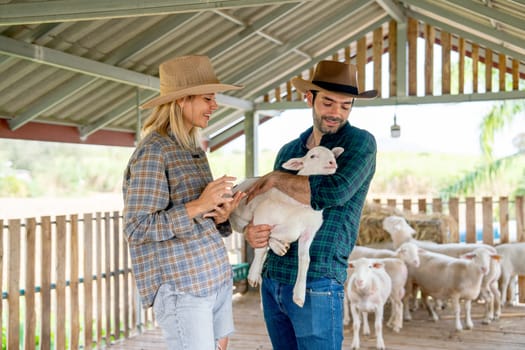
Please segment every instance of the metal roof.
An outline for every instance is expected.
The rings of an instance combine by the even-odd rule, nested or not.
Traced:
[[[509,92],[501,91],[473,94],[425,94],[411,97],[407,90],[406,56],[399,56],[397,89],[364,105],[455,101],[479,99],[525,98],[522,85],[525,74],[525,0],[359,0],[283,1],[242,0],[204,1],[53,0],[49,1],[16,0],[0,0],[0,137],[132,146],[136,132],[149,112],[139,111],[138,105],[159,93],[158,67],[160,63],[175,56],[190,54],[204,54],[209,56],[221,81],[245,86],[243,90],[217,95],[221,107],[214,115],[204,133],[216,147],[243,133],[242,123],[246,112],[300,107],[304,105],[298,97],[281,100],[281,95],[290,95],[288,80],[300,74],[305,75],[320,60],[332,57],[356,60],[358,43],[363,37],[367,43],[374,43],[374,35],[380,27],[384,54],[389,46],[389,31],[393,22],[397,24],[397,33],[406,33],[408,19],[416,19],[421,26],[430,25],[437,30],[436,43],[440,43],[442,30],[452,34],[453,50],[458,50],[457,40],[461,37],[470,45],[492,50],[496,57],[505,57],[505,70],[512,69],[518,76],[520,87]],[[371,62],[374,52],[367,44],[366,60]],[[484,60],[486,51],[480,50],[479,56]]]

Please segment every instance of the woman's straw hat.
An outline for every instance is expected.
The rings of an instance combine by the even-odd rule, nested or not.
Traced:
[[[377,97],[378,93],[377,90],[372,90],[359,92],[357,81],[357,67],[352,64],[336,61],[325,60],[318,63],[311,82],[297,77],[292,79],[292,83],[300,93],[305,93],[312,90],[317,91],[322,91],[333,92],[361,99],[371,99]]]
[[[220,83],[214,72],[210,59],[206,56],[193,55],[191,56],[181,56],[162,63],[159,67],[160,87],[160,96],[154,98],[148,101],[141,106],[142,109],[150,108],[173,101],[182,97],[193,95],[207,94],[231,90],[241,89],[243,86],[239,86]]]

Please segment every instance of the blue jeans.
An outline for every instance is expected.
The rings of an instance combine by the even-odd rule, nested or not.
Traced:
[[[163,330],[163,334],[169,350],[216,350],[218,339],[225,337],[234,331],[232,307],[232,284],[227,285],[221,288],[218,292],[206,297],[199,297],[176,291],[170,284],[162,284],[157,293],[154,303],[153,308],[157,322]]]
[[[266,326],[272,343],[273,349],[278,350],[340,350],[343,342],[343,323],[342,319],[344,290],[343,285],[332,279],[324,278],[307,281],[305,303],[302,308],[293,303],[293,285],[282,284],[268,277],[263,277],[261,292],[262,301]]]

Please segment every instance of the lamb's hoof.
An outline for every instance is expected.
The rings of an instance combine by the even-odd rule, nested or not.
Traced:
[[[258,277],[252,277],[248,276],[248,282],[251,287],[258,287],[262,282],[262,280],[260,276]]]
[[[392,329],[395,333],[399,333],[401,328],[399,327],[393,327]]]
[[[296,297],[294,295],[293,299],[294,303],[300,307],[302,308],[304,305],[304,298]]]

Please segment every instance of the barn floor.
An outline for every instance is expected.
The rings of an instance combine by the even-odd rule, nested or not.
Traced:
[[[493,322],[489,325],[481,325],[481,318],[483,311],[483,304],[474,304],[472,313],[475,329],[456,332],[454,328],[454,320],[450,308],[443,311],[441,320],[437,322],[429,321],[426,310],[420,309],[413,313],[413,321],[404,323],[404,327],[399,333],[395,333],[390,329],[385,327],[383,331],[386,348],[392,350],[401,349],[406,350],[471,349],[482,350],[525,350],[525,305],[503,308],[501,319]],[[257,291],[251,290],[244,294],[235,294],[234,299],[234,311],[235,323],[237,330],[230,339],[229,350],[268,350],[272,349],[270,342],[267,335],[259,302],[259,295]],[[167,349],[163,344],[162,335],[160,329],[153,329],[113,345],[109,348],[116,350],[150,350]],[[375,349],[375,336],[369,337],[361,336],[361,349]],[[351,326],[345,326],[343,349],[351,349],[352,333]],[[373,314],[370,325],[373,333]],[[387,311],[385,317],[389,317]]]

